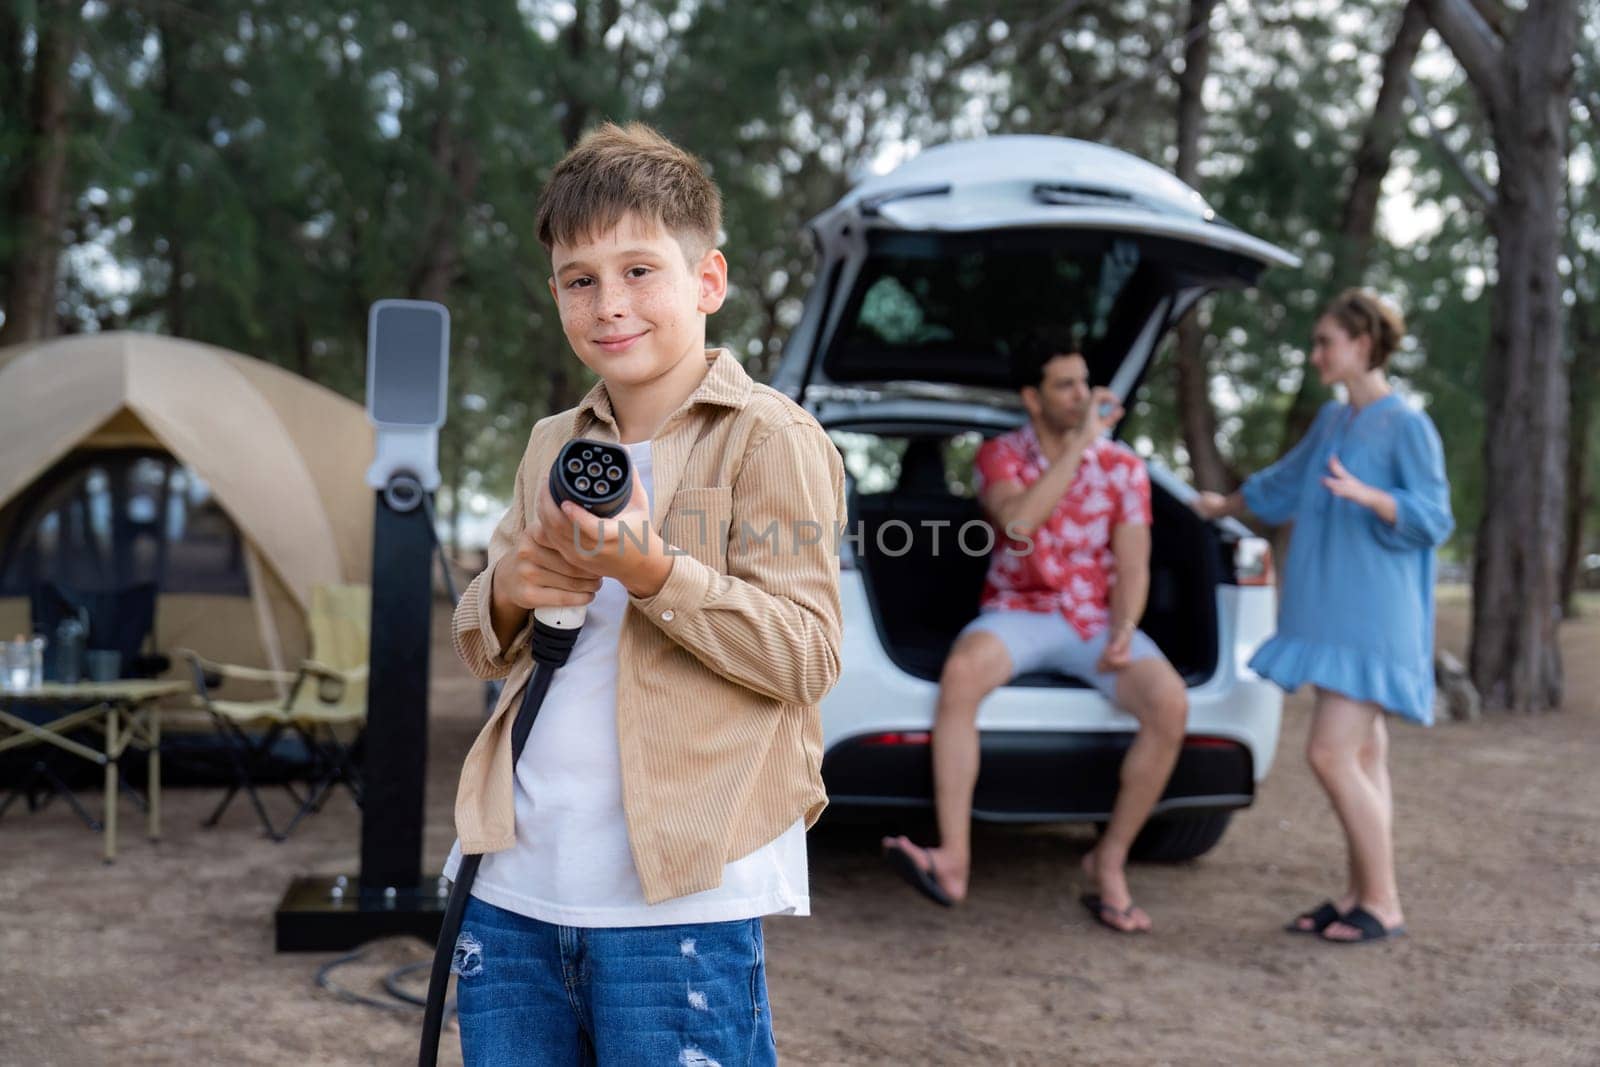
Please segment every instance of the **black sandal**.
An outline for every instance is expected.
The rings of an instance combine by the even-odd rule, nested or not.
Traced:
[[[1341,918],[1341,914],[1332,901],[1325,901],[1315,909],[1297,915],[1290,923],[1285,925],[1284,930],[1292,934],[1319,935],[1329,926]],[[1312,926],[1306,927],[1298,925],[1303,920],[1309,921]]]
[[[1133,935],[1150,932],[1143,927],[1124,927],[1111,920],[1112,915],[1124,921],[1131,921],[1133,914],[1138,908],[1137,904],[1132,902],[1125,908],[1119,909],[1109,904],[1099,894],[1087,894],[1080,895],[1080,902],[1091,914],[1099,924],[1119,934]]]
[[[906,882],[934,903],[947,908],[953,907],[955,902],[939,883],[933,872],[918,865],[906,849],[898,845],[889,845],[884,848],[886,861]],[[918,848],[926,857],[927,849]]]
[[[1318,935],[1326,943],[1345,945],[1356,945],[1394,939],[1404,936],[1406,932],[1405,926],[1401,925],[1391,929],[1385,927],[1377,917],[1362,907],[1358,906],[1343,915],[1337,920],[1354,928],[1360,932],[1361,936],[1355,939],[1329,937],[1325,930]]]

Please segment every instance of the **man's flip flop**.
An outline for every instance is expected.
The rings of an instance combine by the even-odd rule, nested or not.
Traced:
[[[894,870],[909,884],[935,903],[948,908],[954,906],[954,901],[938,882],[931,871],[919,866],[905,849],[897,845],[885,846],[885,859]]]
[[[1125,909],[1119,909],[1107,903],[1098,894],[1085,894],[1080,897],[1080,901],[1090,912],[1098,923],[1119,934],[1139,934],[1149,932],[1141,928],[1127,928],[1116,924],[1106,916],[1111,915],[1126,920],[1130,919],[1137,905],[1131,902]]]
[[[1312,935],[1320,935],[1327,927],[1340,920],[1341,914],[1332,901],[1325,901],[1315,909],[1302,913],[1284,927],[1285,931],[1293,934]],[[1303,927],[1297,924],[1306,919],[1312,924],[1308,927]]]
[[[1360,932],[1361,937],[1352,939],[1329,937],[1325,930],[1318,935],[1322,940],[1330,944],[1355,945],[1395,939],[1405,935],[1406,930],[1403,925],[1390,929],[1385,928],[1377,917],[1362,907],[1357,906],[1340,917],[1337,921],[1347,924]]]

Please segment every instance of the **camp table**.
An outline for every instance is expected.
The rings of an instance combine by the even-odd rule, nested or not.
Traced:
[[[103,682],[47,683],[29,689],[0,691],[0,751],[37,744],[50,744],[105,767],[104,818],[104,860],[108,863],[115,859],[116,845],[119,761],[131,742],[147,745],[148,775],[148,831],[151,841],[160,838],[160,700],[190,692],[190,684],[182,681],[129,679]],[[6,707],[19,703],[75,705],[79,709],[40,725],[11,714]],[[101,730],[106,741],[101,752],[65,735],[85,725]]]

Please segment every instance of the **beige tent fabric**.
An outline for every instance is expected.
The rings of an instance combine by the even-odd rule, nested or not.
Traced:
[[[245,561],[262,647],[267,659],[267,667],[280,672],[286,669],[281,633],[275,617],[266,568],[258,552],[251,546],[245,549]],[[287,687],[282,681],[275,683],[281,699],[287,696]],[[238,659],[221,662],[240,663]],[[317,595],[314,588],[313,599]]]
[[[232,364],[273,407],[292,439],[296,441],[306,459],[308,472],[325,506],[341,561],[344,581],[364,582],[369,581],[374,497],[363,481],[374,454],[374,433],[362,409],[340,395],[319,387],[308,388],[306,380],[264,361],[239,358]]]
[[[341,563],[330,522],[305,461],[271,406],[227,361],[187,352],[152,360],[138,359],[129,380],[128,403],[175,455],[187,462],[210,486],[215,498],[281,577],[302,606],[309,607],[311,587],[341,579]]]
[[[264,362],[206,345],[147,334],[108,333],[75,336],[0,350],[0,506],[66,454],[80,446],[137,442],[143,432],[205,478],[224,510],[261,555],[303,615],[315,585],[368,580],[373,499],[363,480],[373,449],[372,433],[361,406]]]
[[[373,433],[361,406],[276,366],[215,347],[149,334],[105,332],[0,348],[0,534],[14,517],[5,506],[53,465],[74,450],[131,447],[163,448],[202,476],[246,542],[251,596],[163,594],[158,604],[156,645],[163,650],[189,646],[220,662],[292,666],[311,651],[306,619],[314,586],[369,582],[374,497],[363,481],[373,453]],[[28,626],[27,598],[0,598],[0,629],[18,632]]]
[[[108,351],[95,358],[56,358],[56,345],[38,343],[0,367],[0,503],[6,502],[43,473],[45,469],[125,406],[127,369],[121,356]]]

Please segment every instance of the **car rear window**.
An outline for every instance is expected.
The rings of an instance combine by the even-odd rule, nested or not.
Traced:
[[[1139,242],[1122,235],[1014,231],[976,235],[876,234],[824,363],[834,381],[928,380],[985,385],[1008,385],[1011,355],[1026,350],[1045,326],[1071,336],[1107,378],[1164,287],[1138,284],[1143,263]]]

